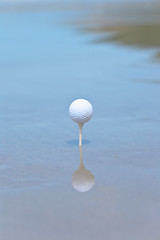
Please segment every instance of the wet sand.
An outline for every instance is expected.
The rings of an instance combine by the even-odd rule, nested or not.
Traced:
[[[138,50],[110,43],[104,44],[92,44],[94,36],[82,35],[71,28],[58,23],[65,22],[65,14],[54,12],[32,12],[1,14],[0,19],[0,26],[3,32],[1,40],[0,70],[1,74],[0,103],[0,203],[0,238],[4,240],[47,239],[64,240],[80,239],[143,240],[160,240],[160,193],[159,189],[160,177],[160,153],[159,149],[160,135],[160,115],[159,72],[159,63],[152,62],[152,56],[157,50]],[[83,159],[85,167],[95,176],[95,184],[91,190],[85,193],[81,193],[72,188],[72,175],[78,167],[80,162],[79,149],[77,145],[78,135],[78,127],[70,119],[68,113],[68,106],[74,99],[80,97],[90,100],[94,108],[94,117],[83,129],[84,140],[83,151]]]

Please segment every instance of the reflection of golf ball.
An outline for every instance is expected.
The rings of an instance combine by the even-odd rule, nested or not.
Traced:
[[[95,182],[94,176],[89,170],[85,169],[77,169],[79,170],[75,171],[72,177],[72,184],[73,188],[80,192],[86,192],[88,191],[94,186]]]
[[[78,122],[76,123],[82,124],[90,120],[93,114],[93,108],[91,104],[87,100],[83,99],[78,99],[74,101],[73,101],[70,106],[69,109],[69,113],[73,121]]]

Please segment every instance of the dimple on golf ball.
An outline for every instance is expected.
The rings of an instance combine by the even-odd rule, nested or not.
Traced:
[[[84,123],[89,121],[91,118],[93,114],[93,108],[90,102],[84,99],[78,99],[74,101],[73,101],[70,106],[69,109],[69,113],[73,121],[77,122],[79,124],[84,124]]]

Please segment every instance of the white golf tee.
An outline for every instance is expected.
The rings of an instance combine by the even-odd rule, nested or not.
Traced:
[[[79,145],[81,148],[82,144],[82,129],[84,124],[78,124],[79,128]]]

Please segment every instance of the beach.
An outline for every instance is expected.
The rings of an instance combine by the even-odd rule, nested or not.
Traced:
[[[40,240],[44,239],[67,240],[78,239],[107,240],[160,240],[160,193],[159,189],[160,179],[160,152],[159,148],[160,136],[160,83],[159,58],[154,58],[159,52],[158,46],[142,47],[131,41],[127,44],[122,40],[98,41],[104,34],[88,26],[87,17],[83,18],[83,12],[66,11],[42,9],[38,10],[31,9],[26,11],[1,11],[0,18],[0,26],[2,33],[0,40],[0,100],[0,221],[0,239],[5,240]],[[83,98],[88,100],[92,103],[94,111],[93,118],[83,126],[83,159],[85,167],[94,175],[95,183],[90,191],[83,193],[76,191],[72,186],[72,175],[77,170],[80,163],[80,157],[78,143],[78,126],[70,118],[68,111],[69,106],[76,98]],[[122,32],[116,29],[119,34],[126,35],[126,30]]]

